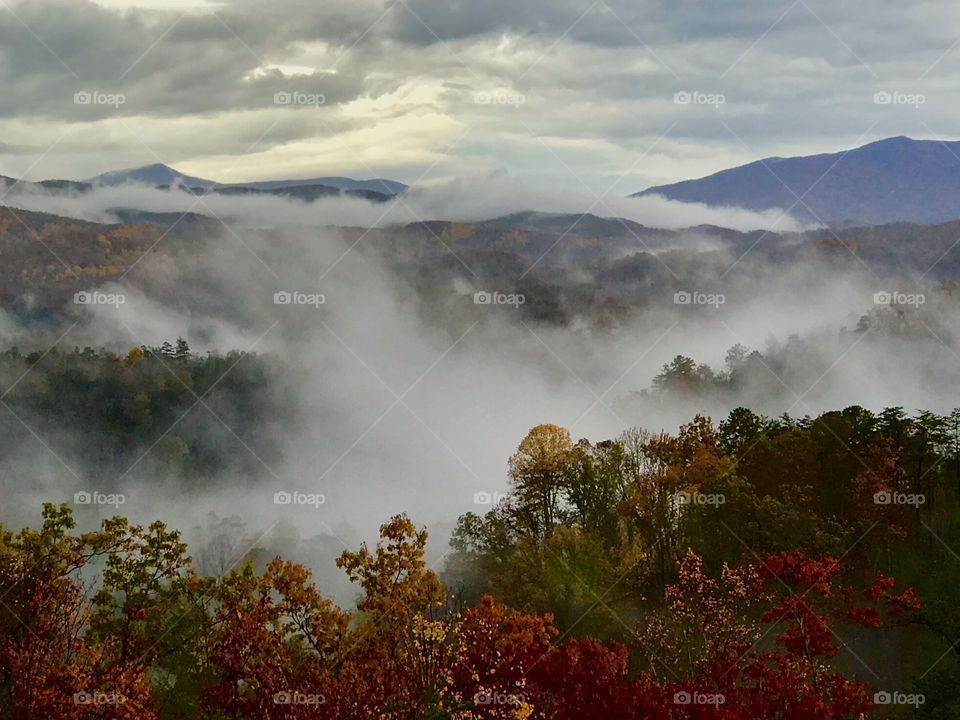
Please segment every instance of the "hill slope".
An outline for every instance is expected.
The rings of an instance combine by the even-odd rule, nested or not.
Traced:
[[[833,224],[878,225],[902,221],[925,224],[940,223],[960,218],[960,142],[944,142],[895,137],[868,144],[846,152],[787,158],[774,157],[719,172],[703,178],[650,188],[633,196],[658,195],[674,200],[718,206],[737,206],[752,210],[789,209],[791,215],[803,221]]]

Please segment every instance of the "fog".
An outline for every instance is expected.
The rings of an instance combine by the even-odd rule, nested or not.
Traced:
[[[273,227],[278,221],[288,226],[351,226],[366,227],[431,220],[478,221],[522,211],[569,213],[589,212],[599,216],[627,218],[653,227],[672,228],[713,225],[739,230],[772,229],[787,231],[800,229],[802,225],[781,211],[754,212],[738,208],[715,208],[700,204],[675,202],[658,196],[631,198],[619,196],[615,185],[605,194],[595,195],[575,179],[535,187],[514,177],[504,170],[489,175],[431,180],[415,186],[398,199],[379,204],[354,196],[323,197],[311,202],[271,195],[245,195],[211,194],[199,197],[180,187],[161,189],[134,184],[117,187],[97,187],[83,194],[67,194],[28,184],[12,186],[4,202],[15,207],[100,222],[116,222],[116,208],[163,213],[195,212],[254,227]]]
[[[70,308],[72,326],[62,344],[103,347],[119,351],[185,336],[195,352],[239,350],[265,355],[281,369],[281,380],[299,401],[267,431],[281,451],[282,464],[262,462],[259,478],[222,477],[214,485],[172,494],[168,480],[137,467],[119,482],[126,502],[116,510],[142,523],[159,517],[197,541],[204,566],[223,569],[252,547],[279,548],[328,576],[335,553],[375,536],[378,525],[400,511],[433,529],[432,560],[441,562],[450,528],[459,513],[489,509],[475,499],[507,489],[506,460],[531,426],[547,422],[567,427],[575,438],[607,439],[633,425],[672,431],[699,410],[718,420],[738,403],[769,414],[805,415],[856,403],[876,410],[893,405],[944,411],[952,408],[942,384],[956,381],[960,364],[953,342],[960,324],[952,302],[931,301],[903,312],[924,313],[920,336],[879,329],[852,333],[862,315],[873,312],[878,278],[836,270],[829,263],[773,268],[759,277],[719,278],[711,291],[725,294],[721,306],[675,305],[672,296],[657,297],[616,327],[599,329],[583,316],[567,327],[525,321],[513,305],[475,305],[473,293],[486,288],[462,278],[440,290],[450,311],[440,319],[424,312],[410,278],[397,276],[378,255],[327,224],[375,224],[384,208],[352,199],[308,204],[268,197],[213,197],[202,200],[237,223],[185,264],[146,258],[136,273],[100,289],[125,295],[123,305]],[[726,350],[737,343],[788,360],[734,398],[636,398],[666,363],[679,353],[722,370]],[[39,439],[22,453],[19,477],[5,480],[4,523],[34,522],[41,500],[69,502],[76,491],[98,486]],[[186,194],[123,187],[74,198],[34,197],[36,208],[95,219],[112,206],[183,212]],[[450,202],[452,218],[503,210],[494,202],[468,193]],[[652,224],[684,222],[655,201],[644,201],[634,219]],[[275,504],[275,492],[323,495],[318,505]],[[324,295],[322,304],[275,304],[277,292]],[[425,192],[402,201],[440,214],[439,196]],[[114,507],[77,509],[82,526],[114,513]],[[8,343],[27,337],[27,330],[4,318],[2,330]],[[403,209],[390,205],[391,221],[400,221]],[[696,207],[682,216],[705,222]],[[238,452],[254,452],[239,438]],[[254,232],[268,222],[272,232]]]

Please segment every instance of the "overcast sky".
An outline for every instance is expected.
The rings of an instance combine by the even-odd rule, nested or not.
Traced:
[[[502,170],[529,182],[559,182],[621,196],[655,184],[698,176],[765,156],[836,151],[892,135],[954,139],[960,55],[960,5],[947,0],[905,3],[870,0],[597,0],[226,0],[217,3],[188,0],[31,0],[3,3],[0,13],[0,174],[30,178],[84,178],[112,169],[163,161],[193,175],[228,181],[344,174],[356,177],[382,176],[411,183]],[[889,105],[875,103],[877,92],[891,92]]]

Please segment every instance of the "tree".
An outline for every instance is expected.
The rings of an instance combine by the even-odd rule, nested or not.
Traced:
[[[0,529],[0,635],[0,717],[19,720],[86,719],[93,709],[104,718],[156,718],[150,698],[150,688],[144,668],[122,656],[120,644],[113,638],[92,638],[85,636],[90,618],[78,572],[92,561],[129,550],[130,538],[127,522],[121,519],[104,521],[101,530],[77,535],[67,534],[76,526],[67,507],[45,504],[43,511],[43,526],[35,532],[26,528],[16,535]]]
[[[543,424],[532,428],[509,460],[509,472],[513,493],[513,501],[510,506],[511,514],[521,532],[539,539],[545,538],[556,524],[564,519],[565,509],[561,501],[564,488],[568,485],[575,461],[573,442],[568,431],[555,425]]]
[[[718,430],[718,439],[725,452],[739,457],[748,453],[760,439],[764,432],[765,420],[760,416],[755,414],[746,408],[738,407],[731,411],[727,419],[720,423]]]
[[[214,713],[225,713],[231,717],[254,719],[305,718],[335,717],[343,707],[343,698],[337,691],[333,668],[350,646],[349,616],[319,595],[306,569],[275,557],[259,577],[250,563],[230,573],[215,590],[216,605],[211,631],[207,639],[209,662],[215,670],[216,681],[204,690],[198,706]]]
[[[137,346],[130,349],[126,356],[125,361],[128,366],[134,365],[142,361],[145,357],[145,353],[143,349]]]
[[[654,388],[661,392],[676,392],[684,394],[693,394],[704,389],[715,381],[714,374],[707,365],[697,365],[693,359],[679,354],[669,363],[663,366],[661,373],[656,376],[653,381]]]
[[[571,451],[572,468],[565,478],[563,498],[572,508],[572,522],[586,533],[601,538],[607,548],[614,548],[620,540],[620,524],[617,512],[632,478],[631,465],[624,446],[618,441],[604,441],[593,445],[586,440],[580,440]]]
[[[724,567],[719,579],[705,575],[700,557],[688,551],[678,569],[676,582],[666,589],[667,607],[650,620],[643,631],[643,646],[648,648],[647,664],[668,693],[703,693],[722,700],[716,705],[727,718],[818,718],[841,720],[867,712],[872,706],[865,685],[831,670],[826,662],[838,649],[830,624],[835,617],[870,627],[879,626],[882,608],[896,613],[916,606],[909,590],[897,596],[892,594],[893,580],[880,577],[853,603],[854,591],[837,583],[839,564],[829,558],[807,558],[795,553],[765,556],[757,562],[734,568]],[[773,649],[763,649],[759,641],[769,633],[776,639]],[[686,717],[684,707],[666,717]]]
[[[191,353],[189,345],[185,339],[181,337],[178,337],[173,352],[173,358],[179,360],[184,360],[189,358]]]
[[[645,470],[636,476],[629,486],[624,504],[624,511],[630,522],[643,538],[646,551],[652,556],[655,571],[662,580],[671,575],[681,550],[681,493],[693,494],[708,492],[715,481],[733,470],[730,461],[722,455],[711,421],[698,415],[694,421],[681,427],[679,434],[675,437],[664,433],[651,437],[643,447],[643,452],[646,456]]]

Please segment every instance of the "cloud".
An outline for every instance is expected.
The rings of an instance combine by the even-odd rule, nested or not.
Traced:
[[[874,278],[854,276],[824,261],[792,266],[756,266],[719,284],[728,297],[722,308],[705,312],[677,307],[669,297],[645,296],[621,327],[612,330],[578,323],[575,330],[543,323],[518,323],[516,309],[474,304],[473,292],[484,288],[468,277],[435,289],[450,309],[448,314],[427,313],[410,277],[397,275],[383,257],[353,244],[352,236],[332,228],[307,230],[291,204],[281,213],[256,201],[245,212],[231,204],[233,215],[248,218],[267,211],[272,221],[266,232],[219,233],[186,260],[155,265],[148,258],[137,273],[103,290],[125,293],[123,306],[75,309],[81,323],[70,335],[70,344],[103,344],[121,351],[141,343],[153,345],[183,334],[197,352],[253,349],[268,356],[285,398],[292,389],[299,402],[271,431],[284,461],[239,490],[237,477],[198,496],[156,498],[157,479],[133,472],[127,480],[128,512],[141,519],[158,515],[190,526],[212,508],[221,516],[237,513],[263,529],[288,513],[271,502],[273,493],[284,488],[326,494],[323,509],[293,509],[294,521],[315,532],[348,517],[355,530],[368,537],[389,511],[409,510],[422,522],[448,522],[459,512],[473,509],[473,493],[504,489],[506,459],[531,425],[551,421],[571,428],[576,436],[600,439],[617,435],[626,423],[671,430],[698,409],[721,415],[747,396],[717,402],[696,400],[709,408],[671,401],[638,408],[625,401],[631,391],[647,388],[660,367],[679,352],[720,368],[726,349],[739,342],[765,351],[798,342],[802,351],[788,352],[789,364],[766,376],[750,400],[755,408],[776,415],[789,407],[796,415],[855,401],[876,408],[891,404],[942,409],[944,398],[931,379],[954,377],[956,358],[930,338],[923,344],[925,363],[906,362],[916,354],[916,340],[879,335],[862,342],[839,330],[873,307]],[[325,302],[318,306],[277,305],[273,295],[280,291],[324,294]],[[677,242],[694,266],[709,261],[694,236]],[[938,319],[956,331],[955,313]],[[680,255],[669,260],[680,269]]]
[[[17,185],[4,201],[15,207],[100,222],[115,222],[117,209],[134,209],[157,213],[196,213],[248,228],[270,227],[282,217],[284,224],[313,228],[326,226],[379,227],[433,220],[475,222],[527,211],[575,215],[587,213],[603,217],[621,217],[652,227],[675,229],[707,224],[740,230],[769,229],[787,231],[800,230],[802,226],[781,211],[754,212],[738,208],[716,208],[698,204],[673,201],[657,196],[638,198],[594,195],[575,182],[531,185],[502,170],[488,175],[434,180],[412,188],[399,198],[382,204],[348,196],[321,197],[311,203],[272,195],[244,196],[211,194],[199,197],[179,188],[162,190],[142,185],[96,188],[85,194],[64,193],[35,186]]]
[[[0,151],[5,173],[84,178],[107,168],[165,160],[202,176],[230,165],[242,180],[273,178],[302,167],[303,176],[391,169],[398,179],[411,182],[424,173],[440,176],[478,174],[502,166],[533,181],[569,169],[599,193],[614,172],[626,175],[630,191],[707,173],[761,156],[833,151],[889,135],[933,136],[950,132],[956,81],[949,71],[955,50],[947,29],[960,10],[936,5],[874,8],[863,0],[850,4],[815,2],[782,8],[753,0],[725,4],[721,13],[692,13],[672,2],[605,2],[453,3],[434,0],[280,3],[268,14],[248,0],[163,9],[44,0],[16,3],[0,20],[0,78],[6,93],[0,112],[0,130],[12,145],[39,148],[35,156]],[[875,106],[871,96],[882,88],[924,94],[928,101],[919,109]],[[672,95],[680,90],[723,93],[727,101],[720,110],[675,106]],[[324,94],[326,104],[318,110],[273,105],[275,92]],[[74,104],[77,91],[124,95],[123,104]],[[522,107],[476,103],[478,92],[523,96]],[[563,148],[559,159],[544,155],[544,141]],[[426,132],[413,145],[408,141],[418,122]]]

